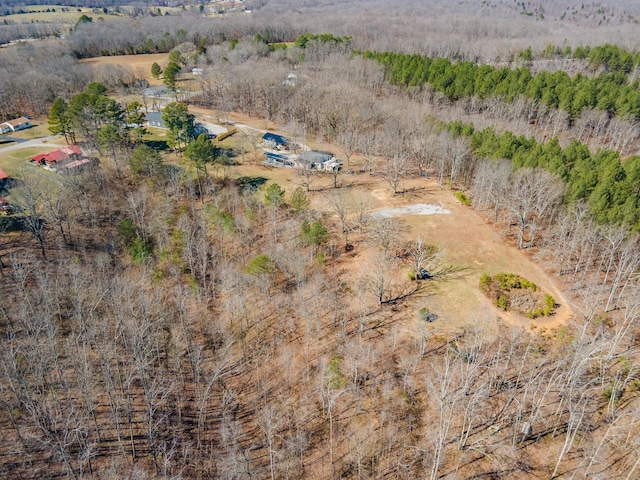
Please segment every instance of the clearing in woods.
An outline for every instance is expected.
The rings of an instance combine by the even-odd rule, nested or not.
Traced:
[[[125,55],[117,56],[107,56],[90,58],[81,60],[82,63],[98,66],[101,65],[110,65],[131,68],[138,76],[142,76],[145,79],[152,85],[158,85],[162,84],[162,78],[156,79],[151,75],[151,67],[154,62],[158,63],[163,68],[166,66],[168,54],[164,53],[156,54]]]
[[[405,300],[401,313],[408,318],[416,318],[419,308],[426,307],[440,318],[432,324],[435,329],[442,332],[462,327],[469,322],[500,319],[525,328],[533,327],[550,330],[564,324],[572,315],[571,307],[556,281],[526,254],[507,242],[492,224],[487,223],[482,213],[461,204],[450,190],[440,188],[436,181],[428,178],[415,178],[403,180],[401,187],[405,194],[394,195],[381,177],[360,173],[357,165],[343,168],[348,172],[352,167],[356,173],[340,173],[341,188],[334,190],[332,175],[318,175],[312,182],[310,196],[313,208],[332,218],[337,226],[337,217],[332,213],[329,200],[331,195],[343,191],[353,199],[363,194],[373,213],[378,211],[388,216],[390,212],[406,226],[398,235],[398,243],[407,242],[420,237],[446,251],[445,261],[451,272],[436,280],[427,280],[424,291]],[[559,305],[554,316],[530,319],[512,312],[501,312],[479,289],[479,279],[484,272],[493,275],[500,272],[516,273],[535,283],[545,292],[551,294]],[[287,199],[301,183],[294,169],[265,167],[260,164],[246,165],[232,167],[232,176],[263,177],[280,184],[287,192]],[[355,249],[339,258],[340,266],[356,277],[366,270],[377,249],[353,234]],[[397,285],[409,286],[409,267],[405,266],[393,277]],[[322,145],[328,151],[339,152],[334,146]],[[411,325],[417,328],[417,322],[410,322],[406,327],[413,329]],[[342,246],[342,236],[337,234],[337,243]],[[251,122],[245,117],[242,122]]]

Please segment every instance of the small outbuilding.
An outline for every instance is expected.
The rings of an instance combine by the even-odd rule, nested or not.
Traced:
[[[60,172],[65,173],[77,173],[82,169],[92,164],[97,164],[97,159],[82,158],[75,160],[70,162],[66,163],[60,167]]]
[[[269,132],[268,132],[263,135],[262,140],[265,145],[271,148],[276,149],[287,149],[291,143],[290,140],[283,136],[279,135]]]
[[[152,111],[152,112],[147,113],[145,119],[148,125],[148,126],[160,128],[167,128],[163,121],[161,112]]]

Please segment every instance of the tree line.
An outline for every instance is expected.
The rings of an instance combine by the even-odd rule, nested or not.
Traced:
[[[385,76],[391,83],[408,87],[420,87],[428,83],[434,90],[444,93],[450,100],[458,100],[465,97],[476,96],[482,99],[493,96],[500,96],[509,101],[514,101],[520,94],[552,108],[558,108],[567,112],[570,121],[580,115],[585,109],[594,108],[605,111],[610,114],[637,119],[640,117],[640,101],[639,80],[635,79],[630,83],[625,72],[603,72],[592,78],[581,74],[571,77],[564,71],[549,72],[543,71],[534,75],[526,67],[512,68],[505,67],[501,68],[464,61],[455,63],[445,58],[433,58],[417,55],[365,51],[361,53],[366,58],[373,59],[385,65]]]
[[[557,58],[573,58],[587,61],[590,68],[595,70],[602,67],[605,71],[612,72],[619,72],[627,74],[631,74],[640,63],[640,53],[630,51],[614,44],[606,43],[602,45],[593,46],[587,45],[582,45],[578,46],[573,49],[569,45],[565,46],[549,45],[542,50],[534,54],[530,46],[525,49],[520,51],[516,54],[516,58],[531,62],[534,58],[554,59]]]
[[[509,159],[515,168],[541,168],[558,175],[566,184],[565,204],[570,205],[585,201],[589,206],[589,210],[598,223],[603,224],[623,225],[633,231],[640,231],[640,157],[632,156],[622,160],[617,152],[608,150],[599,150],[593,153],[583,144],[575,140],[563,149],[556,138],[544,143],[522,136],[516,136],[508,131],[498,135],[491,126],[478,131],[471,125],[460,122],[452,122],[443,126],[456,136],[463,135],[470,137],[472,151],[477,158]]]

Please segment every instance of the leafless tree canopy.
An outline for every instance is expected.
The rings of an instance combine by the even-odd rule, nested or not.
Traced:
[[[384,67],[352,54],[352,49],[405,51],[497,64],[527,46],[615,42],[630,50],[637,49],[634,19],[640,12],[634,0],[581,5],[570,1],[501,2],[491,1],[256,1],[246,2],[253,12],[206,19],[190,8],[181,16],[127,18],[84,25],[65,39],[25,43],[0,50],[0,117],[29,113],[44,118],[55,97],[68,99],[94,80],[104,83],[114,97],[140,93],[142,78],[127,68],[91,67],[77,59],[169,39],[206,46],[186,61],[206,68],[191,84],[190,102],[225,113],[236,112],[274,122],[299,142],[332,143],[345,163],[333,185],[301,168],[291,182],[325,209],[289,208],[289,194],[265,202],[265,193],[225,174],[197,183],[180,160],[149,181],[129,175],[125,152],[112,151],[117,177],[105,166],[47,183],[29,170],[11,193],[20,223],[14,232],[0,232],[0,478],[148,479],[351,478],[638,478],[640,439],[640,246],[638,234],[614,224],[597,223],[583,203],[566,204],[563,181],[538,167],[515,169],[509,161],[477,158],[469,140],[440,129],[441,122],[457,120],[531,136],[581,140],[593,150],[605,146],[627,155],[637,150],[637,124],[587,111],[570,123],[566,114],[518,99],[508,104],[499,98],[450,100],[427,88],[399,88],[386,83]],[[553,328],[525,328],[501,321],[490,304],[455,325],[428,323],[435,317],[415,304],[445,293],[453,266],[445,266],[446,249],[418,232],[404,245],[397,237],[415,227],[372,214],[372,205],[349,182],[379,180],[393,202],[420,181],[445,195],[451,188],[470,197],[469,214],[483,216],[506,241],[544,266],[566,289],[576,313]],[[351,36],[350,47],[311,42],[307,47],[270,50],[269,43],[289,42],[306,32]],[[329,232],[321,247],[301,241],[301,232],[316,222]],[[348,263],[354,248],[372,250],[368,261]],[[435,277],[434,282],[406,277],[424,269]],[[469,298],[479,290],[469,279]],[[295,86],[285,83],[295,71]]]

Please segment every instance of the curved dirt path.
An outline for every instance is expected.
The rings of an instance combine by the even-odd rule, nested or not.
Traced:
[[[503,233],[494,226],[486,222],[481,213],[460,204],[451,191],[432,188],[418,201],[442,205],[450,211],[450,215],[406,216],[401,218],[410,225],[411,235],[424,237],[427,241],[447,250],[447,259],[460,274],[445,281],[436,287],[441,300],[436,300],[437,307],[455,323],[457,318],[468,318],[478,313],[479,308],[494,316],[520,326],[553,329],[567,322],[574,313],[574,309],[554,277],[548,273],[524,251],[519,250],[505,239]],[[516,273],[535,283],[545,292],[553,296],[559,306],[555,314],[551,317],[532,319],[513,313],[505,313],[498,309],[480,291],[479,280],[483,272],[492,275],[500,272]]]

